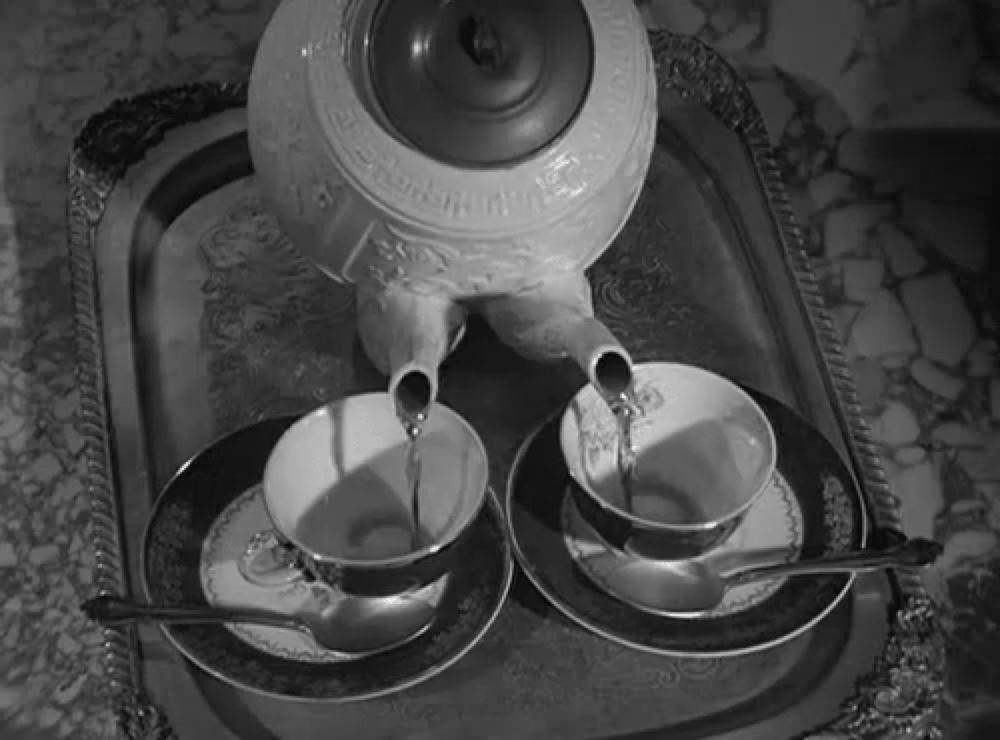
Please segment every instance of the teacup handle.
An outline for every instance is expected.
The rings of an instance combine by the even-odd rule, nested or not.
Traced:
[[[238,562],[238,570],[247,581],[255,585],[266,587],[276,587],[304,580],[305,572],[299,553],[295,547],[282,541],[273,530],[263,530],[254,535],[247,544]]]

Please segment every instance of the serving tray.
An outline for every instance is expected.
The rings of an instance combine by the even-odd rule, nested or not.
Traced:
[[[69,238],[80,357],[79,370],[99,588],[100,592],[135,593],[139,542],[152,500],[179,465],[219,435],[262,417],[299,412],[346,393],[382,388],[385,382],[367,362],[354,335],[352,295],[301,260],[259,198],[247,149],[244,85],[208,83],[153,92],[116,103],[87,122],[74,144],[69,167]],[[851,596],[811,633],[759,654],[723,659],[677,659],[642,654],[604,641],[568,624],[521,582],[490,635],[461,663],[426,685],[391,698],[361,704],[296,707],[257,703],[179,661],[155,630],[106,629],[107,674],[124,734],[129,738],[274,737],[279,726],[299,738],[342,737],[515,737],[938,738],[944,654],[932,607],[917,575],[858,578]],[[695,363],[771,394],[809,417],[851,463],[864,491],[874,534],[899,526],[897,506],[887,487],[843,355],[781,181],[762,119],[745,85],[720,56],[694,39],[659,31],[651,34],[659,81],[660,115],[657,152],[640,204],[614,245],[591,272],[598,313],[639,360],[664,359]],[[510,354],[480,325],[474,325],[442,373],[442,400],[468,417],[489,446],[492,484],[501,490],[517,445],[536,424],[564,403],[583,381],[569,365],[533,365]]]

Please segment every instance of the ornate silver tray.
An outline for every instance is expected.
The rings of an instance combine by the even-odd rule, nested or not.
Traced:
[[[116,103],[90,120],[75,141],[69,167],[69,236],[79,348],[79,367],[99,591],[126,594],[135,590],[139,538],[155,494],[180,464],[220,434],[263,416],[302,411],[336,395],[383,385],[354,339],[351,295],[301,261],[258,199],[247,149],[243,84],[202,84],[153,92]],[[295,709],[243,705],[227,686],[185,667],[155,630],[107,629],[107,674],[124,734],[130,738],[229,736],[240,717],[297,712],[295,738],[322,737],[335,725],[342,736],[462,738],[490,729],[490,737],[938,738],[944,659],[933,609],[917,576],[859,578],[851,596],[811,634],[755,655],[719,660],[673,659],[631,652],[569,626],[520,583],[490,636],[459,665],[421,688],[371,703]],[[809,416],[851,462],[864,490],[874,529],[899,527],[897,511],[868,432],[840,346],[783,187],[761,117],[742,81],[718,55],[695,40],[657,31],[652,37],[660,84],[661,117],[656,158],[641,204],[614,246],[592,272],[599,313],[637,357],[695,362],[767,392]],[[467,340],[443,370],[443,399],[475,423],[491,450],[493,484],[501,489],[514,452],[526,433],[569,398],[582,381],[569,366],[537,366],[515,358],[480,327],[471,327]]]

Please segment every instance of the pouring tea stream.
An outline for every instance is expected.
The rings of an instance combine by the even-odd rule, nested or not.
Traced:
[[[631,360],[628,356],[609,350],[596,361],[592,382],[616,419],[617,444],[616,448],[618,476],[622,490],[624,507],[627,513],[634,513],[634,487],[638,457],[633,438],[633,423],[641,411],[636,395]]]
[[[407,452],[406,479],[410,494],[411,532],[410,543],[413,550],[419,550],[421,546],[420,533],[421,522],[420,509],[422,463],[419,442],[432,402],[432,381],[423,373],[417,370],[409,370],[391,390],[396,412],[407,438]]]

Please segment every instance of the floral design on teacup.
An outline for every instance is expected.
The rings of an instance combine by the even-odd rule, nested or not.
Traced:
[[[584,450],[584,457],[589,466],[595,466],[603,456],[614,454],[617,448],[618,438],[617,423],[609,407],[601,397],[595,393],[582,403],[578,402],[581,440]],[[637,416],[633,423],[633,433],[637,436],[644,430],[654,424],[654,414],[666,406],[666,400],[653,379],[637,386],[635,393]]]

